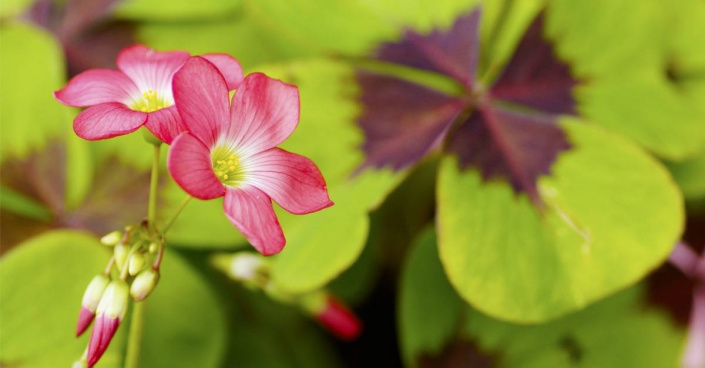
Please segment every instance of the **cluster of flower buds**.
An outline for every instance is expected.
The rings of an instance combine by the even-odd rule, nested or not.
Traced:
[[[259,254],[248,252],[241,252],[234,254],[223,254],[213,257],[213,264],[228,275],[232,279],[241,283],[250,289],[261,290],[274,299],[284,303],[297,306],[319,323],[324,328],[342,340],[349,341],[356,339],[362,331],[362,323],[352,311],[341,301],[324,289],[317,290],[302,294],[294,294],[281,289],[271,280],[270,265],[269,260]]]
[[[101,238],[101,243],[114,248],[113,255],[104,272],[94,277],[89,284],[84,294],[75,335],[81,336],[95,320],[87,350],[82,358],[74,363],[74,367],[93,367],[103,355],[125,316],[128,309],[130,296],[137,302],[144,300],[154,289],[159,279],[159,267],[164,249],[164,240],[144,223],[137,226],[129,226],[123,231],[114,231]]]

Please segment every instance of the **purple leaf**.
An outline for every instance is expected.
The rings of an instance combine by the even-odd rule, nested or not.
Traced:
[[[112,14],[112,10],[120,0],[66,0],[65,14],[62,21],[62,32],[69,37],[83,33],[89,29],[105,20]]]
[[[570,148],[564,132],[555,122],[555,116],[540,114],[532,114],[514,111],[496,104],[485,103],[481,106],[479,111],[466,120],[449,140],[447,150],[457,154],[462,169],[470,166],[479,169],[485,180],[502,179],[510,183],[516,192],[526,192],[535,204],[540,203],[536,182],[539,176],[549,174],[551,166],[560,152]]]
[[[91,68],[114,68],[117,53],[125,47],[135,43],[136,24],[111,19],[113,9],[120,0],[69,0],[65,2],[58,2],[50,0],[37,0],[25,15],[29,20],[53,33],[61,43],[66,55],[70,74],[74,75]]]
[[[539,15],[526,32],[519,44],[512,58],[504,70],[502,75],[490,90],[490,94],[495,98],[532,107],[536,109],[555,114],[575,114],[575,103],[571,91],[577,84],[577,80],[571,77],[569,66],[555,57],[552,45],[543,38],[543,16]]]
[[[426,354],[421,355],[418,360],[418,366],[421,368],[489,368],[497,366],[498,357],[490,355],[480,349],[476,343],[464,340],[458,340],[445,346],[443,351],[436,355]]]
[[[90,32],[79,35],[72,39],[71,41],[64,44],[64,49],[69,61],[69,71],[71,75],[75,75],[85,70],[93,68],[107,68],[112,69],[116,68],[115,61],[120,51],[125,48],[135,43],[135,28],[134,24],[126,22],[111,22],[104,27],[94,29]]]
[[[390,62],[449,75],[470,88],[474,82],[476,72],[479,53],[478,29],[481,12],[477,9],[470,13],[457,19],[451,29],[446,32],[435,30],[427,35],[422,35],[411,30],[407,30],[404,37],[400,42],[383,44],[377,51],[377,59]]]
[[[536,182],[539,176],[549,174],[551,166],[559,153],[571,147],[564,133],[556,123],[557,114],[575,112],[575,102],[570,92],[577,82],[571,75],[568,66],[554,56],[552,47],[542,36],[543,18],[540,14],[528,29],[498,81],[485,92],[473,85],[478,55],[478,31],[480,11],[476,10],[459,18],[448,32],[436,30],[425,36],[409,30],[401,41],[382,45],[375,56],[379,60],[443,74],[463,83],[465,91],[455,98],[443,95],[416,84],[391,77],[372,74],[359,74],[358,78],[362,91],[362,103],[365,109],[358,121],[365,133],[364,149],[368,157],[364,166],[389,166],[399,169],[415,163],[440,142],[446,141],[446,151],[457,154],[462,168],[473,167],[480,170],[485,180],[500,179],[509,182],[517,193],[526,193],[537,207],[541,204]],[[445,137],[462,110],[473,112],[450,138]]]
[[[4,248],[11,247],[34,235],[53,228],[70,228],[87,230],[99,236],[132,223],[137,223],[145,217],[150,173],[138,171],[121,163],[116,159],[108,159],[101,162],[85,200],[74,209],[65,207],[66,155],[65,144],[55,141],[25,158],[7,158],[0,167],[3,174],[0,181],[3,186],[44,205],[51,213],[51,223],[42,222],[2,211],[3,230],[0,237]]]
[[[361,72],[356,76],[363,92],[360,98],[365,110],[357,121],[365,133],[363,148],[368,157],[363,167],[370,166],[379,167],[390,166],[395,169],[401,169],[416,162],[441,141],[463,107],[463,101],[421,86],[392,77],[371,73]]]

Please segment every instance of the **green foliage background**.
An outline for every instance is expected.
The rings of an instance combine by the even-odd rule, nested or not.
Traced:
[[[273,258],[273,283],[295,294],[328,287],[354,305],[369,305],[373,291],[395,294],[398,345],[366,334],[355,353],[328,337],[301,313],[230,283],[207,262],[210,254],[248,248],[246,241],[222,215],[222,201],[193,201],[174,225],[160,285],[149,302],[142,360],[143,367],[321,367],[356,366],[352,355],[391,352],[406,366],[466,367],[448,359],[457,349],[495,367],[677,367],[686,331],[662,309],[647,302],[648,287],[643,280],[662,264],[685,230],[686,218],[701,218],[705,192],[705,3],[701,0],[594,0],[485,0],[299,0],[123,0],[100,12],[74,4],[73,12],[83,11],[96,22],[84,32],[112,32],[116,24],[129,25],[134,40],[159,50],[182,49],[192,53],[223,52],[236,56],[247,72],[259,71],[300,86],[302,113],[299,128],[282,147],[314,159],[326,178],[335,207],[308,216],[295,216],[276,209],[288,240],[286,250]],[[65,84],[72,65],[68,50],[74,39],[27,21],[31,1],[12,1],[0,4],[0,132],[2,257],[0,261],[0,365],[23,367],[69,366],[81,353],[87,339],[71,336],[83,288],[110,256],[96,237],[145,216],[150,150],[139,134],[100,142],[85,142],[73,136],[71,122],[76,113],[54,101],[51,93]],[[354,71],[380,42],[397,41],[407,27],[422,32],[443,28],[478,5],[484,7],[480,32],[483,70],[501,70],[530,22],[541,11],[546,10],[546,33],[575,76],[585,82],[575,90],[581,116],[560,122],[574,145],[538,183],[548,210],[541,214],[503,181],[483,182],[476,170],[458,171],[454,157],[435,154],[416,167],[404,171],[370,170],[352,175],[364,159],[362,131],[354,124],[361,111]],[[180,189],[163,174],[160,216],[168,217],[184,197]],[[121,367],[126,333],[124,327],[98,367]],[[450,85],[442,76],[393,69],[390,72],[442,89]]]

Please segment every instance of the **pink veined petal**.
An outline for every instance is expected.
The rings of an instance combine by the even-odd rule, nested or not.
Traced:
[[[189,133],[183,133],[173,140],[169,153],[167,164],[169,172],[178,185],[193,197],[206,200],[223,196],[225,192],[224,186],[215,175],[212,168],[212,163],[209,149],[201,142]]]
[[[187,130],[181,119],[176,106],[174,105],[149,113],[148,119],[145,125],[157,138],[167,144],[171,144],[176,137]]]
[[[242,152],[252,154],[260,152],[276,146],[285,140],[296,128],[299,118],[299,93],[296,87],[268,77],[260,73],[253,73],[246,77],[233,97],[231,109],[231,123],[228,128],[227,135],[228,142]]]
[[[135,96],[140,94],[137,87],[126,75],[116,70],[102,69],[93,69],[79,74],[70,80],[65,87],[54,93],[55,98],[62,103],[69,106],[78,107],[90,106],[108,102],[118,102],[127,103]]]
[[[243,74],[241,66],[238,61],[229,55],[225,54],[205,54],[201,56],[215,65],[226,81],[228,90],[234,90],[240,85],[243,79]]]
[[[229,95],[225,80],[214,65],[200,57],[191,57],[176,74],[173,81],[175,102],[184,124],[188,131],[203,142],[210,149],[216,141],[223,126],[228,126],[230,118],[228,112],[229,105],[228,100]]]
[[[117,67],[134,81],[140,91],[144,92],[151,89],[166,95],[165,97],[171,99],[171,93],[172,77],[186,61],[189,57],[189,53],[183,51],[159,52],[142,45],[133,45],[122,50],[117,58]]]
[[[246,162],[247,170],[247,182],[263,191],[283,208],[288,211],[295,214],[304,214],[314,212],[333,205],[333,203],[329,198],[324,178],[315,164],[308,158],[277,148],[272,148],[249,157]]]
[[[130,110],[128,107],[121,103],[110,102],[96,105],[88,108],[82,112],[75,118],[73,126],[75,133],[80,137],[89,140],[96,140],[109,138],[130,133],[141,127],[147,121],[147,113],[139,111]]]
[[[285,244],[285,240],[282,229],[274,212],[270,198],[265,193],[253,186],[246,185],[239,187],[227,187],[224,202],[224,212],[233,225],[245,236],[255,249],[266,256],[275,254],[281,251]]]

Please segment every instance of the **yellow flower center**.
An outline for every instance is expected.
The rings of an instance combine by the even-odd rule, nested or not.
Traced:
[[[146,112],[151,112],[156,111],[171,105],[163,98],[159,96],[155,90],[150,89],[142,94],[142,97],[133,102],[132,109],[134,110]]]
[[[235,186],[244,180],[244,171],[239,159],[231,150],[222,147],[218,147],[212,151],[211,156],[213,169],[217,177],[224,185]]]

